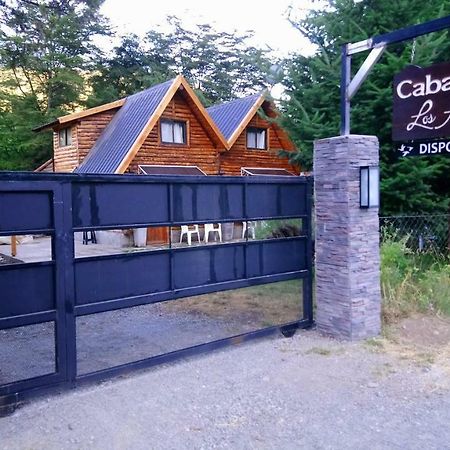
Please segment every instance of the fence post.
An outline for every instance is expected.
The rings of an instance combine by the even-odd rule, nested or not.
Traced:
[[[379,334],[381,323],[380,269],[378,208],[360,209],[360,166],[379,165],[379,147],[377,138],[373,136],[346,135],[316,141],[314,147],[315,216],[316,282],[317,313],[316,320],[319,330],[327,334],[346,339],[363,339]]]
[[[305,319],[312,323],[313,321],[313,253],[312,242],[313,238],[312,235],[313,195],[313,180],[310,176],[307,181],[306,198],[306,208],[308,217],[303,220],[303,234],[307,236],[306,253],[306,257],[308,276],[303,281],[303,303],[304,319]]]
[[[74,383],[76,376],[76,328],[74,310],[75,297],[74,278],[74,238],[72,230],[72,183],[69,181],[60,183],[60,188],[55,194],[54,206],[55,212],[55,231],[54,254],[56,266],[57,314],[57,334],[58,362],[61,366],[58,371],[64,370],[65,382]]]

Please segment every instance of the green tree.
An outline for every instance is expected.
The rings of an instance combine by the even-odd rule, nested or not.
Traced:
[[[99,50],[93,41],[95,36],[109,34],[107,22],[98,11],[104,0],[17,0],[15,1],[0,1],[0,66],[2,70],[3,80],[0,86],[0,111],[4,133],[0,134],[0,159],[2,167],[15,168],[11,155],[16,155],[18,163],[17,168],[30,169],[50,154],[52,146],[50,136],[42,137],[34,136],[30,130],[34,127],[76,108],[85,92],[85,74],[99,54]],[[7,165],[4,161],[10,161]]]
[[[87,101],[86,106],[90,107],[119,99],[176,76],[170,66],[170,60],[162,44],[157,52],[153,47],[149,51],[148,38],[141,40],[137,35],[128,35],[122,37],[120,45],[113,49],[112,55],[101,59],[97,65],[95,73],[91,78],[92,92]],[[161,36],[155,32],[155,42],[161,43]]]
[[[268,50],[259,49],[249,44],[250,32],[245,34],[218,32],[209,25],[201,24],[191,29],[186,28],[178,18],[168,16],[169,30],[164,32],[157,30],[150,30],[142,40],[133,35],[124,37],[120,45],[114,49],[112,57],[101,60],[98,69],[98,74],[92,78],[93,93],[89,100],[91,106],[131,94],[161,81],[169,79],[179,73],[186,77],[206,105],[229,100],[267,87],[267,73],[271,63]]]
[[[312,144],[315,139],[339,135],[339,115],[340,53],[342,44],[357,41],[450,14],[450,0],[431,0],[425,3],[417,0],[399,0],[395,2],[384,0],[333,0],[328,2],[328,8],[311,12],[303,21],[291,20],[292,24],[318,48],[312,57],[293,56],[286,63],[284,82],[288,99],[283,106],[285,113],[284,124],[301,150],[294,158],[308,168],[312,167]],[[380,141],[382,176],[382,211],[387,214],[402,212],[433,211],[448,208],[448,183],[446,175],[450,166],[450,160],[442,158],[430,159],[399,159],[395,154],[391,140],[392,84],[393,76],[409,64],[425,66],[450,59],[450,44],[447,31],[422,36],[412,41],[390,45],[352,102],[352,133],[377,135]],[[355,55],[352,66],[354,73],[368,54]]]
[[[43,133],[34,133],[32,130],[33,125],[42,124],[43,119],[43,115],[36,107],[34,98],[31,94],[27,96],[14,96],[8,97],[6,101],[2,101],[0,96],[0,170],[28,170],[33,169],[49,158],[49,151],[52,145],[50,136]]]

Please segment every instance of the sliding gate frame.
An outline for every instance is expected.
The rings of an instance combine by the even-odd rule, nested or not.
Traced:
[[[83,382],[94,381],[213,349],[282,331],[285,336],[293,335],[296,329],[310,327],[313,323],[312,290],[312,248],[311,223],[312,177],[210,177],[4,173],[0,173],[0,236],[32,234],[44,234],[52,236],[52,261],[6,265],[0,266],[0,330],[52,321],[55,326],[55,372],[50,374],[0,385],[0,413],[7,412],[25,398],[55,388],[72,387]],[[85,315],[227,290],[287,280],[303,279],[303,316],[292,322],[205,343],[82,375],[77,373],[76,318]],[[217,244],[137,252],[77,258],[74,252],[74,233],[82,231],[208,223],[284,219],[302,219],[301,235],[282,239],[250,240]],[[206,269],[197,271],[200,261]]]

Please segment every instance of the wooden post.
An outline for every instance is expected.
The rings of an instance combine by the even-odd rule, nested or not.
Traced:
[[[17,252],[17,240],[15,235],[11,236],[11,256],[14,257],[16,256]]]

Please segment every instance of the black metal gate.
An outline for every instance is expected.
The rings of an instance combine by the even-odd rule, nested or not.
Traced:
[[[0,178],[0,236],[21,235],[50,235],[52,244],[50,261],[0,265],[0,345],[4,345],[1,333],[37,324],[51,323],[54,331],[54,369],[51,373],[2,383],[0,362],[0,410],[16,403],[26,396],[51,388],[72,386],[82,381],[95,380],[191,354],[279,331],[289,335],[299,328],[312,325],[311,228],[312,179],[301,177],[160,177],[125,175],[96,176],[1,173]],[[215,292],[294,279],[303,280],[302,305],[295,320],[275,326],[260,327],[256,330],[198,344],[102,369],[81,373],[77,369],[77,321],[83,316]],[[301,232],[296,236],[266,239],[244,239],[211,245],[177,247],[173,245],[155,250],[76,258],[74,251],[74,232],[153,226],[172,226],[228,222],[301,218]]]

